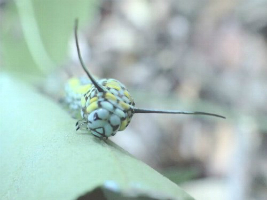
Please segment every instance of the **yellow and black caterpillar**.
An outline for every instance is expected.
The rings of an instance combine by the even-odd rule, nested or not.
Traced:
[[[141,109],[136,107],[133,99],[125,86],[117,80],[113,79],[102,79],[98,80],[94,78],[86,68],[82,59],[79,46],[77,32],[78,26],[78,22],[76,19],[75,26],[75,38],[78,55],[81,65],[89,78],[90,79],[80,78],[81,79],[75,78],[70,79],[65,88],[66,95],[65,96],[65,101],[68,105],[70,109],[81,112],[82,119],[76,123],[76,130],[83,129],[90,131],[95,136],[99,138],[107,138],[115,135],[119,131],[124,130],[129,124],[132,118],[135,113],[155,113],[178,114],[206,115],[223,118],[226,118],[220,115],[203,112],[194,112],[171,110],[159,110]]]

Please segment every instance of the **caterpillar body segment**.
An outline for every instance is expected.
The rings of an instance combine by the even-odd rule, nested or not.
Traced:
[[[77,113],[80,113],[81,107],[81,99],[84,94],[92,87],[92,83],[88,78],[84,77],[79,78],[73,77],[72,79],[71,77],[65,85],[65,95],[63,101],[64,104],[67,105],[67,109],[71,112],[72,115],[77,117]]]
[[[78,41],[77,30],[78,26],[78,22],[76,19],[75,26],[75,38],[78,56],[82,67],[88,76],[88,83],[83,85],[80,80],[72,79],[67,85],[67,96],[72,96],[68,102],[71,104],[70,107],[80,110],[82,119],[76,123],[76,130],[83,129],[90,131],[95,136],[99,138],[107,138],[115,135],[119,131],[124,130],[129,124],[132,118],[135,113],[154,113],[177,114],[183,114],[204,115],[223,118],[223,116],[211,113],[201,112],[193,112],[173,110],[157,110],[143,109],[135,107],[134,101],[126,87],[116,79],[104,79],[98,80],[93,77],[85,66],[81,56]]]

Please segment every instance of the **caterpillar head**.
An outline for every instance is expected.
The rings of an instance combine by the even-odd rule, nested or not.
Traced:
[[[82,107],[81,114],[87,129],[91,131],[92,134],[98,137],[107,137],[115,135],[117,131],[122,131],[127,127],[130,122],[133,115],[133,109],[134,103],[133,99],[124,85],[118,81],[114,79],[103,79],[97,82],[100,85],[98,86],[103,87],[103,91],[100,91],[93,85],[89,91],[82,97],[81,101]]]
[[[107,138],[116,134],[117,130],[118,131],[124,130],[129,124],[134,113],[157,113],[180,114],[207,115],[216,117],[225,118],[223,116],[215,114],[203,112],[193,112],[173,110],[156,110],[144,109],[136,108],[133,99],[124,85],[118,81],[114,79],[104,79],[97,81],[93,77],[86,68],[83,62],[80,52],[78,41],[77,32],[78,22],[76,19],[75,28],[75,37],[77,50],[80,62],[84,70],[88,76],[92,83],[92,85],[88,91],[82,96],[81,101],[81,107],[82,105],[81,114],[83,119],[77,122],[77,130],[83,126],[91,132],[95,136],[101,138]]]

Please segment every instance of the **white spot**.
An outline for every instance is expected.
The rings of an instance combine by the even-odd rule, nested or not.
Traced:
[[[110,91],[113,95],[118,96],[118,91],[112,88],[111,90],[110,88]]]
[[[125,114],[122,110],[118,109],[115,110],[115,114],[116,114],[121,118],[125,118]]]
[[[118,116],[114,115],[113,114],[110,118],[110,121],[113,126],[119,125],[121,122],[120,118]]]
[[[101,106],[107,110],[112,111],[113,111],[113,105],[110,103],[106,101],[105,101],[101,103]]]
[[[103,119],[107,119],[109,116],[109,112],[105,109],[99,109],[97,113],[98,113],[99,118]]]
[[[107,123],[107,125],[106,123],[104,127],[105,131],[105,135],[108,137],[112,135],[113,131],[113,130],[110,124]]]
[[[96,132],[103,134],[103,128],[99,128],[94,130],[98,131]]]

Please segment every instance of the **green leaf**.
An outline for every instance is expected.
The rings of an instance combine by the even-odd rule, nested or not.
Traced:
[[[145,164],[135,158],[109,140],[107,141],[100,140],[87,133],[75,132],[75,120],[70,117],[57,103],[40,94],[33,88],[21,82],[15,80],[3,73],[0,77],[0,94],[1,98],[0,103],[0,145],[1,149],[0,154],[0,199],[58,199],[131,199],[130,197],[137,199],[173,199],[186,200],[193,199],[175,184]]]
[[[86,20],[88,22],[97,8],[98,4],[96,0],[81,0],[77,1],[71,0],[58,1],[54,0],[47,0],[43,1],[39,0],[17,0],[13,1],[9,1],[2,15],[4,19],[0,27],[2,30],[0,31],[2,50],[2,55],[5,65],[5,69],[10,72],[16,73],[16,75],[21,76],[28,74],[39,75],[48,74],[65,63],[70,38],[73,38],[73,33],[74,19],[78,17],[83,25]]]
[[[195,179],[201,174],[201,170],[200,172],[199,168],[192,167],[182,168],[174,167],[170,167],[172,168],[166,169],[163,171],[161,173],[175,183],[179,184],[190,180]]]

